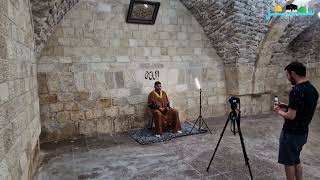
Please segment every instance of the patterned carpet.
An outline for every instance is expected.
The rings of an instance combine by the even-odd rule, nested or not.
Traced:
[[[189,122],[183,122],[181,125],[182,133],[176,133],[166,132],[159,138],[155,136],[154,132],[150,129],[145,128],[141,129],[137,129],[129,131],[129,136],[142,145],[144,145],[154,143],[171,140],[171,139],[179,137],[197,134],[201,133],[205,133],[208,131],[205,129],[201,128],[200,133],[198,127],[199,126],[195,126],[192,131],[190,134],[190,132],[193,126],[194,125]]]

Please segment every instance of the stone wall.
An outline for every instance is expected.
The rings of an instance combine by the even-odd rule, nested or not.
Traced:
[[[283,70],[286,65],[291,62],[296,61],[302,62],[306,65],[307,69],[307,77],[315,86],[319,92],[320,88],[320,61],[319,63],[320,55],[320,38],[316,35],[320,33],[320,20],[316,18],[313,18],[309,26],[307,27],[287,45],[282,52],[276,51],[277,55],[272,57],[272,65],[267,68],[271,68],[275,70],[276,74],[269,74],[270,76],[275,77],[271,84],[274,88],[274,92],[284,92],[283,97],[285,99],[287,99],[287,94],[291,88],[286,79],[286,75]]]
[[[173,106],[179,110],[181,121],[195,119],[198,115],[199,92],[195,87],[194,78],[198,77],[203,87],[203,113],[204,117],[220,116],[225,114],[226,96],[224,70],[223,63],[197,21],[185,7],[178,0],[162,0],[158,16],[155,25],[145,25],[129,24],[125,22],[129,1],[125,0],[117,1],[98,1],[82,0],[69,11],[60,24],[56,28],[43,52],[38,64],[38,76],[41,110],[42,132],[42,140],[47,141],[67,138],[80,134],[92,135],[96,133],[112,133],[145,126],[151,117],[146,106],[148,93],[152,90],[155,80],[160,80],[164,89],[168,92],[170,98],[173,102]]]
[[[162,2],[158,18],[154,26],[128,24],[124,22],[129,0],[114,1],[110,0],[100,0],[94,1],[84,0],[74,7],[78,0],[64,0],[46,1],[32,0],[35,25],[37,52],[46,44],[46,48],[42,53],[39,63],[38,79],[41,84],[39,88],[41,99],[43,126],[43,138],[49,140],[67,137],[77,134],[91,134],[99,132],[115,132],[143,126],[148,118],[143,105],[147,92],[152,89],[152,82],[148,79],[152,74],[162,81],[177,104],[183,119],[190,117],[195,110],[196,94],[186,100],[181,98],[185,92],[193,90],[191,94],[195,93],[192,81],[193,77],[208,74],[214,71],[218,75],[212,79],[212,75],[202,79],[213,94],[206,94],[205,103],[211,104],[218,102],[217,109],[209,105],[207,114],[222,114],[222,100],[224,96],[238,95],[242,100],[243,114],[258,114],[270,111],[272,96],[281,92],[285,95],[290,88],[283,72],[283,66],[297,57],[287,56],[289,47],[297,36],[313,23],[310,19],[296,17],[283,20],[274,17],[271,24],[266,24],[265,20],[266,10],[265,1],[223,0],[210,0],[206,1],[190,0],[167,0]],[[48,44],[46,38],[55,30]],[[105,129],[97,129],[104,123]],[[64,18],[60,25],[56,25]],[[123,94],[119,98],[118,93]],[[174,75],[168,77],[169,73]],[[188,9],[184,8],[180,2]]]
[[[201,25],[212,43],[218,54],[223,60],[225,64],[235,63],[237,59],[238,51],[235,42],[234,37],[235,33],[234,29],[234,23],[236,18],[235,15],[235,1],[217,0],[218,1],[212,0],[207,1],[191,0],[180,0],[189,10]]]
[[[265,18],[267,11],[266,1],[261,0],[257,1],[251,0],[234,0],[230,1],[222,0],[208,0],[204,1],[194,0],[180,0],[188,9],[191,15],[199,22],[213,47],[217,50],[217,54],[221,57],[225,66],[226,87],[228,96],[235,95],[240,96],[245,99],[245,113],[250,114],[258,114],[262,112],[268,112],[270,109],[269,105],[271,98],[269,89],[270,85],[265,77],[267,73],[264,59],[262,64],[260,60],[262,58],[266,59],[264,54],[268,54],[268,59],[270,55],[273,60],[267,62],[277,64],[272,61],[279,58],[275,56],[280,56],[291,41],[308,26],[308,21],[304,21],[303,18],[289,18],[274,26],[266,23]],[[54,22],[58,22],[63,16],[77,1],[73,0],[71,4],[69,1],[56,1],[64,11],[60,12],[60,8],[56,8],[55,12],[62,16],[56,16],[46,15],[52,8],[54,3],[49,3],[45,1],[33,0],[34,7],[45,7],[40,11],[46,13],[41,15],[47,18],[42,18],[41,23],[35,25],[35,29],[42,29],[45,33],[48,28],[46,21],[51,18]],[[275,32],[281,25],[281,33],[277,33],[278,39],[271,43],[268,41],[266,36],[268,31]],[[257,104],[254,102],[263,102],[263,105],[257,109],[250,104]],[[266,51],[265,43],[273,46],[272,51]],[[46,42],[46,37],[44,32],[39,41]],[[174,6],[178,2],[170,1],[170,6]],[[285,5],[283,1],[277,1],[278,4]],[[282,58],[280,62],[287,62],[287,59]],[[55,51],[61,51],[61,48],[56,48]],[[51,30],[55,27],[55,23],[54,26],[49,26]],[[33,18],[38,22],[38,18]],[[114,1],[105,1],[108,3]]]
[[[316,50],[314,46],[301,46],[295,39],[307,29],[315,29],[315,23],[320,20],[316,17],[282,17],[280,18],[273,18],[267,26],[268,30],[258,36],[259,45],[255,54],[256,57],[253,66],[250,61],[243,64],[239,61],[238,68],[234,68],[234,72],[236,69],[246,73],[240,73],[230,78],[226,76],[228,91],[230,93],[229,89],[234,89],[235,91],[231,93],[240,95],[246,101],[244,109],[247,112],[251,114],[257,114],[260,112],[267,112],[271,109],[272,103],[272,97],[275,95],[279,96],[282,100],[286,101],[288,97],[288,93],[291,88],[284,71],[284,67],[291,62],[297,60],[304,62],[309,67],[314,67],[307,69],[310,73],[309,77],[315,84],[318,88],[318,76],[313,68],[319,66],[298,57],[304,54],[303,50],[297,51],[294,53],[289,46],[296,46],[309,48],[312,52]],[[263,20],[264,16],[253,16],[251,15],[247,17],[254,18],[256,22],[260,22],[260,27],[264,27],[263,22],[258,19]],[[235,83],[230,83],[230,79],[238,79]],[[230,72],[228,67],[226,67],[226,73]],[[248,43],[255,42],[249,39]],[[238,90],[235,88],[229,88],[232,87],[239,87]],[[254,104],[258,104],[262,107],[258,107]],[[243,30],[247,26],[242,26]],[[257,27],[251,27],[257,30]],[[317,58],[313,58],[315,62]],[[304,38],[302,42],[306,41]],[[289,54],[296,54],[293,56]],[[264,37],[261,40],[260,37]],[[250,34],[252,34],[250,29]],[[242,36],[246,35],[240,34]],[[244,58],[248,60],[249,58]]]
[[[254,93],[259,94],[270,94],[271,97],[275,95],[279,96],[284,101],[288,101],[288,94],[291,89],[291,85],[287,79],[284,69],[286,65],[293,61],[299,61],[303,63],[307,66],[307,76],[319,91],[320,86],[319,79],[319,72],[317,72],[319,65],[319,58],[317,54],[318,51],[317,44],[318,39],[316,35],[319,28],[319,18],[315,16],[311,17],[308,17],[289,17],[273,18],[272,23],[268,24],[271,27],[266,36],[259,49],[254,78]],[[316,13],[319,9],[320,2],[314,0],[309,2],[309,8],[314,9]]]
[[[36,162],[39,149],[38,144],[38,140],[40,132],[39,109],[39,103],[37,87],[36,70],[36,63],[33,54],[34,45],[33,44],[33,31],[30,11],[29,0],[22,1],[0,0],[0,179],[6,180],[17,179],[26,180],[31,178],[32,173],[36,166]]]

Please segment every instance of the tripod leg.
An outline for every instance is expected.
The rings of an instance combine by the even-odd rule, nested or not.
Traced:
[[[190,135],[192,131],[199,120],[199,118],[197,118],[197,119],[189,133]]]
[[[211,135],[212,133],[205,121],[202,119],[204,124],[205,124],[206,127],[209,131]]]
[[[252,180],[253,180],[253,178],[249,162],[249,159],[248,159],[246,151],[244,141],[243,143],[243,138],[240,126],[240,117],[238,117],[237,120],[236,124],[237,124],[239,136],[240,138],[242,148],[245,161],[246,165],[247,166],[248,166],[249,171],[251,179]]]
[[[236,120],[234,120],[233,123],[233,133],[235,136],[236,132]]]
[[[199,122],[198,131],[200,134],[202,123],[202,118],[203,117],[199,116]]]
[[[208,167],[207,168],[207,172],[208,172],[214,157],[219,145],[224,133],[229,121],[229,116],[225,124],[225,125],[221,134],[218,142],[216,146],[213,154],[209,163]]]

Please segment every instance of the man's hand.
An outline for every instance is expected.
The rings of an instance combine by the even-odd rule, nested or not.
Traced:
[[[282,111],[279,105],[274,105],[273,111],[274,111],[279,114],[280,111]]]
[[[165,112],[170,108],[166,107],[164,108],[159,108],[160,112],[164,113]]]
[[[148,107],[151,109],[158,109],[159,107],[157,104],[151,103],[147,105],[149,106]]]
[[[170,103],[168,101],[166,108],[169,109],[170,109]]]
[[[289,106],[286,104],[281,102],[277,105],[281,108],[287,108]]]

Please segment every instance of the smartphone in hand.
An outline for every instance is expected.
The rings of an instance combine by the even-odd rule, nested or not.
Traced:
[[[277,105],[281,108],[287,108],[288,106],[288,105],[281,102],[279,100],[278,96],[274,96],[274,105]]]
[[[278,96],[274,96],[274,103],[275,105],[279,105],[280,104]]]
[[[277,105],[281,108],[287,108],[288,106],[289,105],[282,103],[280,103]]]

